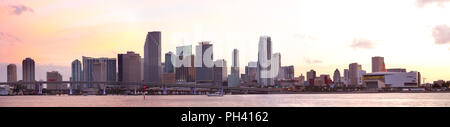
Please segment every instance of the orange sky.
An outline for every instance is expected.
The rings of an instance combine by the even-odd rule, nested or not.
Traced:
[[[345,0],[227,0],[220,1],[200,0],[138,0],[134,1],[112,0],[81,1],[77,0],[56,0],[22,1],[0,0],[0,63],[19,63],[26,57],[32,57],[37,63],[42,65],[69,66],[74,59],[80,59],[82,55],[96,57],[116,57],[117,53],[132,51],[142,54],[145,36],[148,31],[162,31],[162,52],[175,51],[175,47],[185,44],[197,45],[198,41],[211,41],[214,45],[214,55],[215,59],[224,58],[230,63],[232,50],[236,48],[240,50],[240,62],[242,68],[250,61],[256,61],[258,40],[260,35],[268,35],[272,37],[273,43],[273,52],[281,52],[282,65],[295,65],[296,77],[312,68],[321,73],[332,74],[337,67],[340,71],[347,68],[349,63],[356,62],[361,63],[364,70],[371,72],[371,56],[384,56],[387,68],[405,68],[422,72],[423,76],[429,81],[440,79],[450,80],[450,37],[450,5],[448,0],[379,0],[375,1]],[[68,79],[68,75],[63,75],[64,79]]]

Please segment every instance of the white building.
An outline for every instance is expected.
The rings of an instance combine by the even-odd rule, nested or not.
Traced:
[[[420,83],[419,74],[419,72],[415,71],[411,71],[409,72],[382,72],[368,73],[364,75],[362,79],[363,81],[363,86],[367,88],[381,88],[385,87],[396,88],[411,88],[418,87]]]

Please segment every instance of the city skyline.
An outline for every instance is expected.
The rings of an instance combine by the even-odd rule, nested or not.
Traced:
[[[231,50],[237,48],[240,52],[240,72],[244,72],[244,66],[251,61],[257,61],[258,36],[267,35],[273,39],[273,52],[280,52],[282,56],[282,66],[295,65],[295,78],[313,69],[319,74],[332,74],[336,68],[343,70],[347,68],[349,63],[357,62],[362,65],[363,70],[371,73],[371,56],[382,56],[386,65],[386,69],[395,68],[403,68],[420,71],[427,82],[443,79],[450,79],[450,64],[448,46],[449,42],[434,35],[444,34],[450,20],[446,17],[440,16],[449,10],[446,2],[442,6],[437,3],[426,3],[422,5],[416,1],[396,1],[379,13],[376,9],[383,1],[365,3],[356,1],[345,1],[351,2],[358,6],[351,9],[342,9],[330,14],[338,14],[344,19],[333,22],[324,22],[335,17],[319,9],[328,7],[332,9],[337,7],[321,6],[313,6],[317,9],[306,6],[320,4],[313,1],[275,1],[243,2],[235,1],[229,2],[208,2],[202,1],[202,5],[192,6],[187,9],[179,8],[169,12],[163,8],[177,8],[178,4],[168,6],[170,2],[158,1],[152,1],[157,5],[161,5],[160,11],[168,12],[168,16],[143,13],[153,10],[136,4],[149,5],[141,2],[133,3],[126,3],[124,11],[115,15],[109,15],[121,3],[113,1],[96,9],[90,8],[80,13],[74,11],[86,6],[95,6],[102,2],[96,2],[78,3],[60,12],[51,12],[52,8],[47,5],[68,5],[71,1],[60,1],[56,2],[48,1],[39,2],[31,1],[7,2],[1,1],[1,9],[8,10],[0,13],[1,40],[0,45],[0,81],[6,81],[6,66],[11,63],[17,64],[18,80],[22,79],[20,60],[30,56],[36,63],[36,80],[45,80],[45,72],[59,71],[67,81],[70,76],[70,63],[74,60],[85,56],[114,58],[119,53],[133,51],[144,56],[143,44],[146,32],[154,30],[163,31],[161,52],[175,51],[175,47],[183,45],[194,45],[202,41],[211,41],[215,48],[214,55],[217,59],[224,59],[231,62]],[[32,9],[19,12],[10,7],[16,5],[23,5]],[[253,4],[262,5],[254,10],[244,11],[244,7]],[[382,20],[368,21],[363,18],[372,19],[382,18],[386,19],[393,18],[392,24]],[[238,4],[236,11],[226,12],[227,8]],[[265,20],[261,14],[267,14],[275,18]],[[189,20],[180,20],[187,16],[197,17]],[[349,6],[341,3],[334,3],[340,7]],[[255,19],[245,18],[246,15],[254,15]],[[406,10],[394,11],[395,7],[400,7]],[[398,15],[404,15],[404,19],[394,18]],[[87,16],[83,14],[87,12],[96,12]],[[362,12],[353,12],[353,9],[361,9]],[[180,4],[186,3],[182,1],[171,1]],[[381,16],[370,15],[375,11]],[[332,34],[339,31],[339,36]],[[45,23],[50,20],[53,25]],[[272,6],[271,10],[263,10]],[[66,14],[74,14],[69,18]],[[154,19],[160,19],[155,24]],[[261,20],[257,23],[252,23],[256,20]],[[240,10],[244,14],[237,14]],[[307,13],[314,11],[314,15]],[[322,19],[316,15],[323,15]],[[35,20],[35,24],[28,21]],[[109,27],[116,24],[118,27]],[[182,13],[183,9],[189,11]],[[348,30],[342,30],[348,26]],[[20,26],[16,23],[25,24]],[[325,1],[331,3],[335,1]],[[195,23],[200,20],[205,21]]]

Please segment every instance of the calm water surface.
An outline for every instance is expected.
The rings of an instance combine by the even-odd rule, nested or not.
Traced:
[[[356,94],[279,94],[257,95],[226,95],[223,97],[209,97],[205,95],[178,95],[156,96],[146,96],[145,101],[143,96],[0,96],[0,107],[84,107],[223,107],[239,107],[243,106],[248,107],[305,107],[349,107],[364,107],[368,106],[372,107],[399,106],[415,107],[432,106],[439,106],[450,107],[450,93],[360,93]]]

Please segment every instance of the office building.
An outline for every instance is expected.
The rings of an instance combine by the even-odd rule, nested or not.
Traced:
[[[385,64],[384,61],[384,57],[376,56],[374,57],[372,57],[372,72],[386,72]]]
[[[161,65],[161,32],[157,31],[152,31],[154,32],[148,32],[145,43],[144,50],[144,82],[149,82],[160,83],[161,81],[162,68]]]
[[[71,81],[78,82],[82,81],[82,69],[81,62],[77,59],[75,60],[71,63]],[[80,89],[80,88],[82,84],[74,83],[72,84],[71,85],[71,89]]]
[[[30,58],[27,58],[22,61],[22,69],[23,73],[22,74],[23,82],[35,82],[35,62],[34,60]],[[24,87],[27,89],[34,89],[36,88],[35,84],[24,84]]]
[[[194,64],[195,68],[195,75],[196,73],[195,80],[197,82],[213,82],[214,78],[213,67],[214,67],[214,63],[213,58],[214,60],[213,53],[213,45],[208,42],[200,42],[198,46],[196,46],[196,51]]]
[[[141,57],[140,55],[130,51],[125,54],[118,54],[118,81],[121,82],[140,82],[141,80],[141,70],[142,72],[141,65]],[[127,87],[131,89],[136,87],[134,86],[136,85],[140,86],[140,84],[128,84],[128,86]]]

